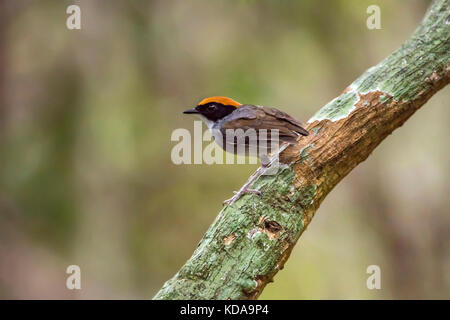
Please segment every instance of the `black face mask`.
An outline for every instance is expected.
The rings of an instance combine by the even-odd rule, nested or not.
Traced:
[[[209,120],[214,121],[214,122],[228,115],[233,112],[236,108],[235,106],[229,105],[224,105],[216,102],[212,102],[207,104],[197,106],[195,109],[198,113],[202,115]]]

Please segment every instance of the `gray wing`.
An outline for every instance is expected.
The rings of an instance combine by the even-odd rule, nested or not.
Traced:
[[[244,130],[251,129],[258,131],[261,129],[266,129],[268,133],[268,140],[271,140],[270,130],[278,130],[280,141],[295,144],[299,135],[306,136],[310,133],[303,128],[299,121],[298,121],[289,115],[277,109],[251,105],[243,105],[225,118],[221,124],[221,129],[223,132],[227,129],[233,129],[240,128]]]

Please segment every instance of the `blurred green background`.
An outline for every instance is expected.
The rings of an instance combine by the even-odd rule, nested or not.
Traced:
[[[221,203],[243,184],[257,165],[174,165],[170,159],[172,131],[177,128],[193,129],[193,118],[183,115],[182,111],[207,96],[226,95],[242,102],[278,107],[299,119],[305,121],[367,69],[397,49],[412,33],[423,17],[429,1],[334,1],[53,1],[10,1],[0,2],[0,298],[136,298],[149,299],[181,267],[221,208]],[[331,192],[297,245],[285,267],[260,297],[270,299],[450,298],[449,150],[447,145],[450,91],[447,87],[437,94],[402,127],[379,146],[367,161],[361,164]],[[66,267],[72,264],[81,266],[81,290],[66,290]],[[68,30],[66,9],[69,4],[80,4],[82,30]],[[375,3],[381,7],[381,30],[366,29],[367,7]],[[381,290],[368,290],[366,268],[373,264],[381,266]]]

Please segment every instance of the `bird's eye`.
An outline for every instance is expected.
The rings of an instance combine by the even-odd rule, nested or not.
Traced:
[[[211,111],[215,111],[217,108],[217,106],[215,105],[211,105],[207,108]]]

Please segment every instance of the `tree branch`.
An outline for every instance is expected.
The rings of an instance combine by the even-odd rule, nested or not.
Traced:
[[[258,297],[266,285],[284,265],[297,241],[312,219],[321,202],[340,180],[361,162],[365,160],[379,143],[403,123],[435,93],[450,82],[450,1],[438,0],[432,3],[421,24],[410,39],[399,49],[376,66],[371,68],[344,90],[342,94],[327,104],[309,120],[307,128],[311,133],[308,137],[302,138],[298,145],[289,147],[281,154],[281,161],[288,165],[273,176],[262,176],[252,185],[262,191],[263,196],[245,195],[231,207],[226,207],[221,211],[200,242],[193,255],[173,278],[166,282],[162,289],[156,294],[155,299],[254,299]]]

